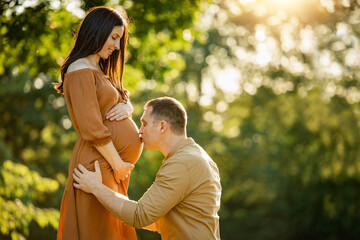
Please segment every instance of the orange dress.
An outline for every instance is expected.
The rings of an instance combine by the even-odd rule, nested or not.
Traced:
[[[68,111],[73,125],[79,135],[76,143],[74,147],[69,167],[68,178],[61,205],[59,226],[57,237],[58,240],[111,240],[123,239],[130,240],[136,239],[136,233],[134,228],[125,224],[116,218],[104,208],[94,195],[86,193],[73,187],[73,170],[80,163],[85,166],[88,170],[94,171],[94,161],[99,160],[104,184],[113,190],[122,194],[127,195],[127,191],[129,180],[123,181],[119,184],[115,181],[112,168],[94,146],[97,145],[104,145],[112,140],[115,147],[123,160],[134,164],[138,159],[142,150],[142,144],[138,135],[138,129],[132,119],[125,119],[121,121],[110,121],[105,119],[106,113],[116,104],[121,101],[120,95],[110,82],[107,76],[98,70],[88,69],[81,69],[66,74],[64,84],[64,94]]]

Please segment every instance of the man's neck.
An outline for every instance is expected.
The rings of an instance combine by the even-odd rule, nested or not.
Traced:
[[[186,135],[173,135],[173,134],[167,138],[165,142],[164,140],[164,145],[162,147],[161,151],[165,157],[170,153],[171,149],[181,141],[188,138],[187,137]]]

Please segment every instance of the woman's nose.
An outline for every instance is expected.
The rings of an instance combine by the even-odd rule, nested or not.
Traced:
[[[120,40],[118,40],[117,42],[116,40],[115,47],[118,51],[120,48]]]

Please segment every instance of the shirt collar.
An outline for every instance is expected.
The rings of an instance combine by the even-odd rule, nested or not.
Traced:
[[[169,158],[175,153],[182,148],[188,145],[195,144],[195,141],[190,137],[185,139],[184,139],[180,141],[172,147],[167,155],[164,160],[164,161]]]

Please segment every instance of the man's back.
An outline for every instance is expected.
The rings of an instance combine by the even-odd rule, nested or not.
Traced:
[[[176,195],[178,203],[171,201],[174,207],[161,218],[157,223],[163,239],[180,239],[179,236],[183,239],[220,239],[219,230],[219,219],[217,212],[220,207],[221,187],[218,169],[216,165],[203,149],[190,138],[188,138],[175,146],[164,161],[158,173],[156,181],[167,182],[165,188],[176,188],[176,193],[169,197],[174,198]]]
[[[219,174],[216,165],[200,146],[195,143],[193,139],[188,138],[181,141],[173,147],[168,155],[164,160],[159,170],[155,181],[138,202],[132,201],[125,201],[121,214],[123,222],[138,228],[142,228],[156,222],[157,229],[160,233],[163,240],[172,240],[179,239],[183,240],[210,239],[220,239],[219,228],[219,218],[217,213],[220,207],[221,188]]]

